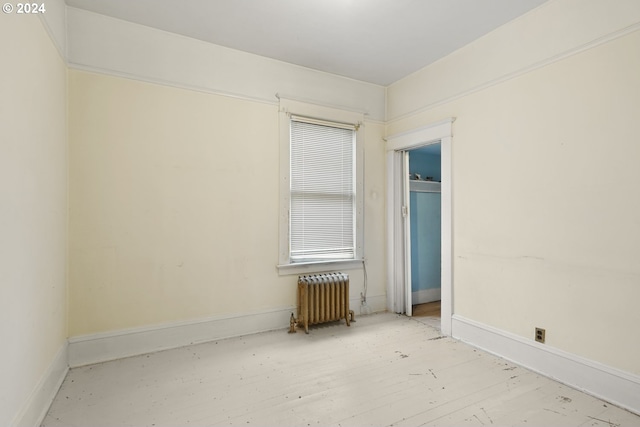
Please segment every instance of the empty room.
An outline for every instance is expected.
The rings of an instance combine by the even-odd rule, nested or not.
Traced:
[[[4,2],[0,20],[0,339],[0,426],[359,426],[475,425],[640,426],[640,215],[640,1],[628,0],[48,0],[34,3]]]

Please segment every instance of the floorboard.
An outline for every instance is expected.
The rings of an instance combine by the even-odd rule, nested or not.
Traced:
[[[312,327],[310,334],[276,331],[197,345],[73,369],[69,373],[43,422],[43,427],[106,426],[225,426],[237,425],[282,426],[482,426],[639,426],[640,417],[494,356],[441,335],[433,318],[412,318],[387,313],[358,317],[351,327],[338,323]]]
[[[441,318],[441,301],[435,301],[427,303],[414,305],[412,307],[412,313],[413,317],[428,317]]]

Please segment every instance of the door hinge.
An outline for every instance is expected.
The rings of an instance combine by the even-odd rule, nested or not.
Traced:
[[[405,219],[407,217],[408,213],[408,211],[407,206],[402,206],[401,212],[402,210],[402,215]]]

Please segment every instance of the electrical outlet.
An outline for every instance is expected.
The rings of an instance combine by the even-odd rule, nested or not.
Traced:
[[[541,328],[535,328],[535,341],[542,343],[546,342],[545,341],[545,333],[546,333],[545,329]]]

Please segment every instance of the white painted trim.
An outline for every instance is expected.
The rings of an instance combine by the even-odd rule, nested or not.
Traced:
[[[72,368],[128,357],[218,340],[269,331],[288,328],[291,313],[296,314],[297,307],[291,306],[278,309],[252,313],[221,316],[204,319],[171,323],[74,337],[69,338],[68,365]],[[386,295],[376,295],[366,298],[370,313],[385,312]],[[350,307],[357,315],[362,314],[359,298],[350,298]]]
[[[403,291],[405,299],[404,306],[404,311],[407,316],[412,316],[411,286],[412,280],[412,264],[406,260],[412,260],[411,233],[411,220],[410,186],[409,177],[410,170],[409,163],[409,156],[408,152],[402,152],[402,173],[400,173],[402,186],[402,201],[401,208],[403,212],[402,220],[403,224],[403,238],[404,246],[403,250],[404,256],[404,278],[406,284]]]
[[[38,426],[41,424],[66,376],[69,369],[67,362],[68,356],[68,343],[65,341],[60,348],[49,366],[36,385],[20,411],[16,415],[10,425],[10,427],[23,427]]]
[[[219,89],[213,89],[198,85],[192,85],[187,83],[135,74],[108,69],[89,66],[68,62],[67,66],[70,69],[132,80],[153,84],[198,92],[202,93],[215,95],[247,101],[277,106],[279,102],[277,98],[270,99],[255,97],[248,95],[229,92]]]
[[[424,289],[412,292],[412,305],[428,303],[441,300],[441,288],[432,288],[428,289]]]
[[[72,7],[67,7],[68,61],[70,67],[122,77],[238,98],[271,103],[277,101],[276,94],[290,94],[299,99],[308,99],[323,105],[341,105],[353,111],[366,111],[373,120],[384,120],[385,96],[386,91],[384,87],[232,49],[195,39]]]
[[[364,260],[362,259],[357,259],[353,260],[332,261],[322,262],[317,262],[286,264],[277,266],[280,275],[308,274],[328,272],[331,271],[345,270],[362,269]]]
[[[388,309],[398,312],[403,302],[400,302],[401,291],[399,287],[407,285],[400,272],[404,269],[404,255],[400,252],[399,233],[402,233],[401,222],[401,214],[398,207],[398,193],[402,189],[398,186],[399,176],[398,152],[440,141],[441,145],[441,204],[442,210],[441,221],[441,261],[442,265],[441,284],[441,330],[444,335],[451,335],[451,320],[453,312],[453,229],[452,166],[452,125],[456,118],[448,118],[429,125],[391,136],[386,138],[387,164],[387,280]]]
[[[361,263],[364,258],[364,153],[365,142],[364,114],[360,112],[337,109],[323,105],[306,103],[279,96],[280,103],[279,110],[279,145],[280,149],[279,164],[279,251],[277,268],[280,274],[295,274],[299,272],[305,272],[309,273],[326,271],[330,271],[329,262],[307,263],[308,267],[300,268],[294,268],[296,263],[291,262],[289,250],[290,175],[290,123],[292,114],[332,122],[356,125],[355,134],[355,171],[356,201],[355,260],[346,260],[352,264],[341,268],[358,268],[353,262]],[[341,260],[329,261],[338,266]]]
[[[519,336],[454,314],[453,318],[452,337],[513,362],[546,376],[640,415],[640,376],[625,372],[600,363],[531,340],[527,340]]]
[[[38,15],[44,28],[52,41],[62,59],[66,64],[68,60],[67,53],[67,36],[66,13],[66,5],[64,0],[48,0],[46,3],[46,12]]]
[[[384,138],[387,143],[386,148],[387,151],[402,150],[418,147],[427,143],[433,141],[452,135],[451,125],[455,120],[455,118],[447,118],[447,119],[432,123],[428,125],[396,134],[391,135]]]
[[[83,65],[67,61],[67,68],[75,70],[133,80],[142,82],[198,92],[258,103],[277,106],[279,103],[279,97],[285,97],[278,94],[274,95],[273,99],[260,98],[249,95],[230,92],[219,89],[214,89],[203,86],[156,78],[101,68]],[[370,117],[368,113],[362,113],[364,117],[364,124],[368,123],[382,125],[387,123],[383,120]],[[325,106],[329,108],[340,108],[330,104],[326,104],[321,101],[304,101],[317,105]],[[345,111],[354,112],[358,112],[349,107],[345,107]],[[296,99],[287,97],[285,99]]]
[[[303,104],[309,104],[319,106],[325,108],[355,113],[363,117],[369,116],[369,111],[355,109],[351,107],[343,105],[338,105],[327,103],[319,102],[316,100],[311,99],[307,99],[295,96],[286,94],[276,93],[275,96],[278,100],[278,102],[281,100],[294,101],[292,102]]]
[[[452,138],[450,129],[449,135],[441,138],[441,204],[442,208],[441,221],[441,285],[442,289],[441,300],[441,332],[446,335],[451,335],[452,329],[453,301],[453,211],[453,191],[452,182],[453,176],[452,165]]]
[[[296,311],[296,307],[285,307],[278,309],[242,314],[236,314],[189,321],[177,322],[75,337],[69,338],[69,366],[74,367],[86,365],[200,343],[227,338],[240,336],[288,327],[291,313]]]
[[[496,68],[482,81],[476,82],[470,87],[464,89],[464,81],[457,82],[448,75],[445,84],[450,85],[452,90],[447,94],[435,99],[419,97],[427,102],[408,111],[396,112],[397,108],[389,104],[389,95],[387,95],[387,125],[415,116],[429,110],[488,88],[508,81],[568,58],[580,53],[618,39],[636,31],[640,30],[640,21],[626,26],[612,30],[609,24],[603,25],[608,28],[604,34],[600,33],[603,29],[586,24],[588,29],[581,29],[585,32],[583,42],[560,51],[558,45],[548,44],[549,48],[546,57],[532,52],[532,57],[524,60],[520,57],[520,65],[515,67],[508,71],[503,68]],[[473,51],[473,58],[483,57],[478,55],[479,48],[488,52],[491,47],[485,44],[477,45],[489,36],[493,37],[497,34],[522,23],[526,19],[539,15],[532,11],[510,22],[506,25],[463,47],[459,50],[441,59],[433,64],[415,72],[394,83],[387,87],[387,92],[393,92],[395,86],[407,79],[416,79],[418,74],[435,66],[440,66],[443,61],[453,61],[459,65],[465,58],[469,58],[469,52]],[[563,3],[557,0],[556,2],[548,2],[538,8],[542,10],[542,6],[549,7]],[[576,42],[575,37],[566,37],[565,43]],[[608,7],[603,2],[601,8]],[[413,85],[418,85],[414,80]],[[612,18],[611,23],[616,22]],[[594,38],[588,40],[589,36]],[[468,61],[463,63],[468,65]]]

